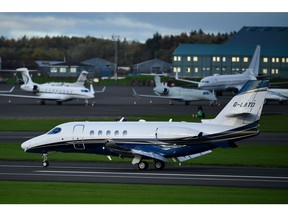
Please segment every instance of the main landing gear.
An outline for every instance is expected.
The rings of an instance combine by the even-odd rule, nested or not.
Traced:
[[[155,169],[159,170],[164,169],[165,165],[166,164],[162,161],[158,160],[154,160],[154,165]],[[144,161],[141,160],[138,164],[138,168],[141,170],[147,170],[149,166],[148,162]]]
[[[43,154],[43,159],[42,166],[44,167],[48,167],[49,165],[48,159],[47,155],[49,154]]]

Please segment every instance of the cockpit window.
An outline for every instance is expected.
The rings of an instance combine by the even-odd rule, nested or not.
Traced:
[[[81,92],[86,92],[86,93],[90,91],[86,89],[81,89]]]
[[[48,132],[49,135],[54,134],[60,133],[61,132],[61,128],[59,127],[57,127]]]
[[[204,93],[203,91],[203,95],[210,95],[210,92],[205,91]]]

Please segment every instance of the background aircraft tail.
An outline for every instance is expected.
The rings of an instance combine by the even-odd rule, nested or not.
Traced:
[[[248,74],[246,75],[257,77],[258,75],[259,70],[260,56],[261,47],[258,44],[253,55],[252,59],[248,68],[244,73],[244,74]]]
[[[84,84],[87,79],[88,72],[86,71],[82,71],[77,80],[75,83],[76,86],[84,86]]]
[[[268,86],[269,82],[270,81],[264,80],[259,81],[255,80],[250,80],[243,86],[237,95],[233,97],[230,101],[224,108],[216,117],[215,119],[203,121],[204,122],[214,124],[225,125],[239,127],[253,123],[258,123],[260,118]]]
[[[19,68],[15,70],[21,72],[22,78],[25,85],[34,85],[34,84],[31,77],[29,73],[29,70],[26,68]]]
[[[154,78],[155,86],[158,87],[162,86],[163,84],[162,85],[160,76],[157,76],[157,74]]]

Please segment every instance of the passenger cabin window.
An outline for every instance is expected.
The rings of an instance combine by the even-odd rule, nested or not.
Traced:
[[[98,136],[102,136],[103,133],[102,130],[99,130],[98,132]]]
[[[90,136],[93,136],[94,134],[94,130],[91,130],[90,132]]]
[[[125,130],[124,129],[123,134],[124,137],[127,136],[127,130]]]
[[[106,133],[106,136],[110,136],[111,132],[109,129]]]
[[[117,136],[115,137],[119,136],[119,131],[117,129],[114,133],[114,136]]]
[[[49,135],[56,134],[61,132],[61,128],[57,127],[48,132]]]

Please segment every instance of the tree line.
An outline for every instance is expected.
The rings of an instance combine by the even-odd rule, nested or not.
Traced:
[[[18,67],[27,67],[32,69],[36,67],[34,60],[53,60],[79,62],[93,58],[99,58],[114,62],[115,54],[115,44],[116,42],[118,53],[118,66],[130,66],[137,63],[151,59],[157,58],[171,63],[171,57],[173,52],[180,43],[186,43],[217,44],[221,44],[225,42],[237,32],[212,34],[206,33],[200,29],[197,31],[192,31],[188,33],[184,32],[179,35],[165,35],[163,36],[157,32],[150,38],[143,43],[135,40],[129,41],[125,39],[114,41],[111,39],[96,38],[91,36],[81,37],[56,36],[34,37],[29,38],[25,35],[21,38],[17,39],[0,37],[0,56],[2,59],[2,68],[9,69],[14,69]]]

